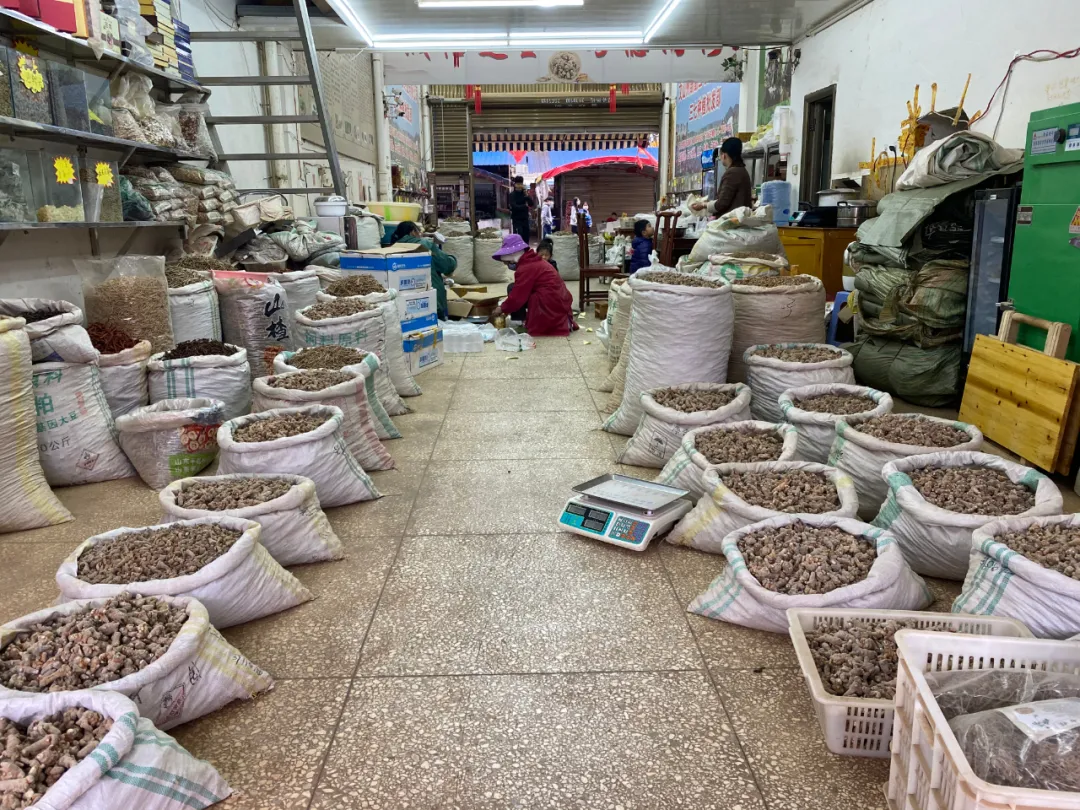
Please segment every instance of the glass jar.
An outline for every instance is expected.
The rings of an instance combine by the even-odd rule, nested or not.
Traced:
[[[85,71],[83,75],[87,101],[90,131],[98,135],[113,136],[112,113],[112,100],[110,83],[108,78]]]
[[[24,53],[13,49],[10,54],[10,86],[14,116],[20,119],[48,125],[53,124],[53,116],[49,88],[47,63],[39,57]]]
[[[82,222],[86,220],[83,204],[81,184],[78,175],[78,155],[75,148],[49,147],[37,153],[38,169],[35,173],[33,185],[36,207],[36,214],[38,222]]]
[[[80,156],[79,173],[86,222],[123,222],[123,213],[119,182],[120,174],[115,154],[97,150],[89,150],[86,154]]]
[[[24,149],[0,148],[0,222],[34,222],[36,218],[32,210],[34,200],[28,156]]]
[[[10,81],[12,52],[8,44],[0,42],[0,116],[13,117],[14,113],[12,102],[11,88]]]
[[[90,131],[86,91],[82,70],[61,62],[47,60],[49,87],[54,125],[78,131]]]

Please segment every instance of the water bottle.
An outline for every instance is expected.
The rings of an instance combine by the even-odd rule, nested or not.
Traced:
[[[773,205],[774,221],[776,225],[787,225],[792,216],[791,192],[792,194],[791,184],[785,181],[765,181],[761,186],[760,205]]]

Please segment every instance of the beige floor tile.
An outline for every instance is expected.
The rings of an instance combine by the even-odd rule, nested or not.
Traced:
[[[361,674],[378,675],[454,674],[465,673],[604,671],[648,669],[688,669],[701,666],[697,651],[656,554],[639,555],[569,534],[423,537],[406,539],[387,584],[362,655]]]
[[[496,355],[485,356],[469,355],[463,366],[459,383],[475,379],[511,380],[522,379],[579,378],[583,373],[571,353],[551,355],[526,352],[513,354],[501,352]]]
[[[349,685],[347,680],[287,680],[278,682],[272,691],[251,701],[231,704],[222,710],[170,731],[196,757],[212,762],[236,793],[220,806],[226,810],[302,810],[308,806],[321,762],[329,746]]]
[[[612,412],[607,410],[607,406],[611,396],[611,392],[602,392],[597,389],[597,383],[589,383],[588,386],[596,408],[602,418],[606,418]]]
[[[0,544],[0,624],[52,605],[60,594],[54,579],[56,572],[62,562],[76,547],[77,543]]]
[[[448,420],[452,425],[466,419],[481,425],[485,423],[486,417],[462,417],[463,413],[567,411],[580,411],[595,412],[595,407],[588,388],[580,377],[576,378],[515,380],[511,383],[501,380],[477,380],[461,381],[456,388],[449,409]]]
[[[419,488],[427,465],[427,460],[403,459],[399,461],[395,459],[396,465],[395,469],[384,471],[371,471],[369,475],[380,493],[387,496],[406,495],[414,494]],[[385,446],[392,453],[394,446],[394,442],[387,442]]]
[[[406,399],[406,403],[418,414],[438,414],[445,413],[454,395],[458,380],[459,367],[456,372],[452,377],[427,378],[422,376],[416,379],[423,391],[423,395]]]
[[[613,449],[607,434],[600,430],[600,421],[594,412],[526,412],[485,413],[478,420],[461,420],[442,429],[431,457],[433,461],[484,459],[571,459],[596,458],[613,459]]]
[[[346,545],[353,538],[366,537],[400,537],[406,526],[415,497],[415,491],[400,495],[389,495],[377,500],[328,509],[326,513],[334,530]]]
[[[579,355],[577,361],[582,373],[591,385],[598,385],[606,379],[610,372],[606,356],[594,355],[583,356]]]
[[[406,462],[429,459],[445,417],[445,410],[437,413],[417,412],[396,418],[395,422],[403,438],[387,441],[386,447],[400,467],[406,468]]]

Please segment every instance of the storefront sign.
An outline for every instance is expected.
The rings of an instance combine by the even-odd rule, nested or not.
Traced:
[[[699,188],[701,183],[702,153],[719,147],[723,140],[736,134],[737,129],[740,85],[736,83],[702,83],[693,82],[679,84],[675,112],[675,161],[674,165],[675,189],[679,191]]]
[[[401,167],[404,184],[413,189],[418,189],[424,186],[423,175],[423,160],[421,145],[420,87],[416,85],[393,85],[385,87],[398,101],[395,117],[390,117],[390,142],[391,162]]]

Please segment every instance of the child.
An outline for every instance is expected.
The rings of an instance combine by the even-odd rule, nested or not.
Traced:
[[[650,257],[653,250],[653,242],[654,228],[648,220],[640,219],[635,222],[634,229],[635,235],[632,241],[632,251],[629,269],[631,274],[640,269],[649,267],[651,263]]]
[[[553,240],[546,238],[540,241],[536,249],[537,254],[546,261],[558,272],[557,262],[553,258]]]

